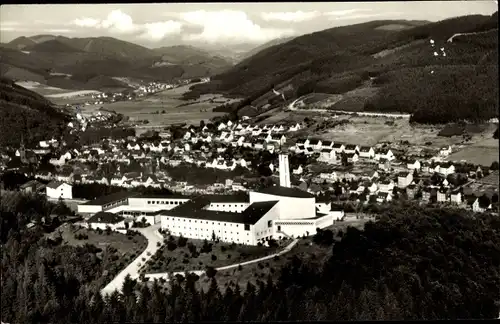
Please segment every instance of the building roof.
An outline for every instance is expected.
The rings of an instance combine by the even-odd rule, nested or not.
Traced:
[[[356,149],[357,146],[353,144],[347,144],[345,147],[346,150],[352,150]]]
[[[60,181],[51,181],[48,185],[47,183],[47,187],[54,189],[56,189],[63,184],[65,184],[64,182]]]
[[[38,186],[42,184],[39,181],[35,180],[31,180],[27,182],[20,186],[20,189],[24,189],[32,186]]]
[[[115,224],[120,222],[124,220],[124,217],[112,213],[106,212],[98,212],[90,218],[89,218],[87,222],[91,223]]]
[[[237,194],[231,195],[204,195],[203,197],[207,199],[212,203],[248,203],[249,201],[249,196],[245,193],[243,196],[242,194],[236,195]],[[232,183],[235,184],[237,183]]]
[[[369,152],[372,148],[368,146],[361,146],[360,148],[360,152]]]
[[[108,204],[117,201],[127,198],[129,198],[134,197],[138,195],[138,193],[125,191],[126,192],[119,192],[111,194],[106,196],[100,197],[94,200],[85,203],[84,205],[96,205],[100,206]]]
[[[315,196],[309,193],[299,189],[295,188],[291,188],[279,186],[272,186],[264,189],[260,191],[262,193],[279,196],[285,197],[300,198],[311,198],[315,197]]]
[[[200,196],[189,201],[170,210],[161,211],[162,215],[210,221],[216,221],[234,223],[248,224],[253,225],[269,211],[278,201],[257,202],[252,204],[241,213],[208,210],[203,209],[210,204],[209,200],[202,196]]]

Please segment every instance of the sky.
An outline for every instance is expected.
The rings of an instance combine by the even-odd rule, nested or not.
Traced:
[[[276,38],[301,35],[334,27],[384,19],[400,19],[437,21],[452,17],[474,14],[490,15],[499,9],[496,1],[399,1],[397,2],[308,2],[252,3],[180,3],[158,4],[66,4],[28,5],[1,5],[0,10],[0,42],[8,42],[20,36],[29,36],[43,34],[60,35],[70,37],[86,37],[109,36],[142,45],[150,48],[183,44],[202,45],[261,44]]]

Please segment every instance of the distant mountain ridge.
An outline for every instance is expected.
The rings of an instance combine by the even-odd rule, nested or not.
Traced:
[[[135,44],[110,37],[69,38],[64,36],[46,35],[38,35],[27,37],[20,37],[0,46],[0,54],[2,58],[0,65],[1,75],[7,75],[11,78],[22,80],[31,80],[51,85],[56,79],[57,87],[73,88],[80,83],[66,81],[69,77],[55,77],[50,75],[51,72],[65,73],[71,75],[76,74],[87,79],[100,75],[108,77],[129,77],[150,80],[172,81],[182,78],[193,78],[211,76],[231,67],[232,63],[222,57],[210,54],[210,52],[190,46],[176,46],[151,49]],[[99,82],[94,82],[92,86],[97,86],[96,90],[100,90]],[[109,84],[111,79],[100,78]]]

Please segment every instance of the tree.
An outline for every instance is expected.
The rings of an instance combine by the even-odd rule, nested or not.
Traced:
[[[341,155],[341,162],[342,166],[347,166],[349,165],[348,160],[347,154],[344,152],[342,152]]]
[[[209,267],[206,268],[206,272],[205,272],[208,278],[214,278],[217,272],[218,271],[214,268],[209,266]]]
[[[495,170],[499,170],[499,163],[498,161],[494,161],[494,163],[493,161],[490,167],[490,170],[494,171]]]

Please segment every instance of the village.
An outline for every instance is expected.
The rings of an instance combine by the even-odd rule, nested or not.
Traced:
[[[29,163],[32,177],[49,183],[45,185],[35,180],[23,185],[22,190],[42,191],[51,199],[73,199],[72,185],[98,183],[98,184],[128,188],[144,187],[165,188],[184,195],[203,194],[228,194],[247,191],[260,186],[274,186],[278,177],[278,154],[285,153],[290,156],[291,185],[316,196],[339,202],[349,202],[358,204],[384,203],[399,199],[415,200],[425,203],[450,204],[478,212],[498,210],[498,163],[493,163],[491,168],[463,162],[444,161],[454,151],[451,145],[437,150],[415,151],[414,155],[400,154],[399,143],[381,143],[374,146],[361,146],[354,144],[323,140],[302,135],[307,125],[302,122],[255,125],[247,117],[235,123],[229,121],[180,127],[172,126],[161,132],[148,132],[139,136],[123,136],[119,138],[106,138],[101,141],[86,145],[73,143],[69,146],[63,141],[52,139],[39,142],[37,149],[13,148],[4,150],[1,155],[1,166],[3,170],[24,170]],[[99,112],[82,123],[98,123],[102,127],[113,128],[113,113]],[[216,177],[203,180],[203,172],[185,171],[190,169],[205,170]],[[50,167],[38,168],[43,158],[49,156]]]

